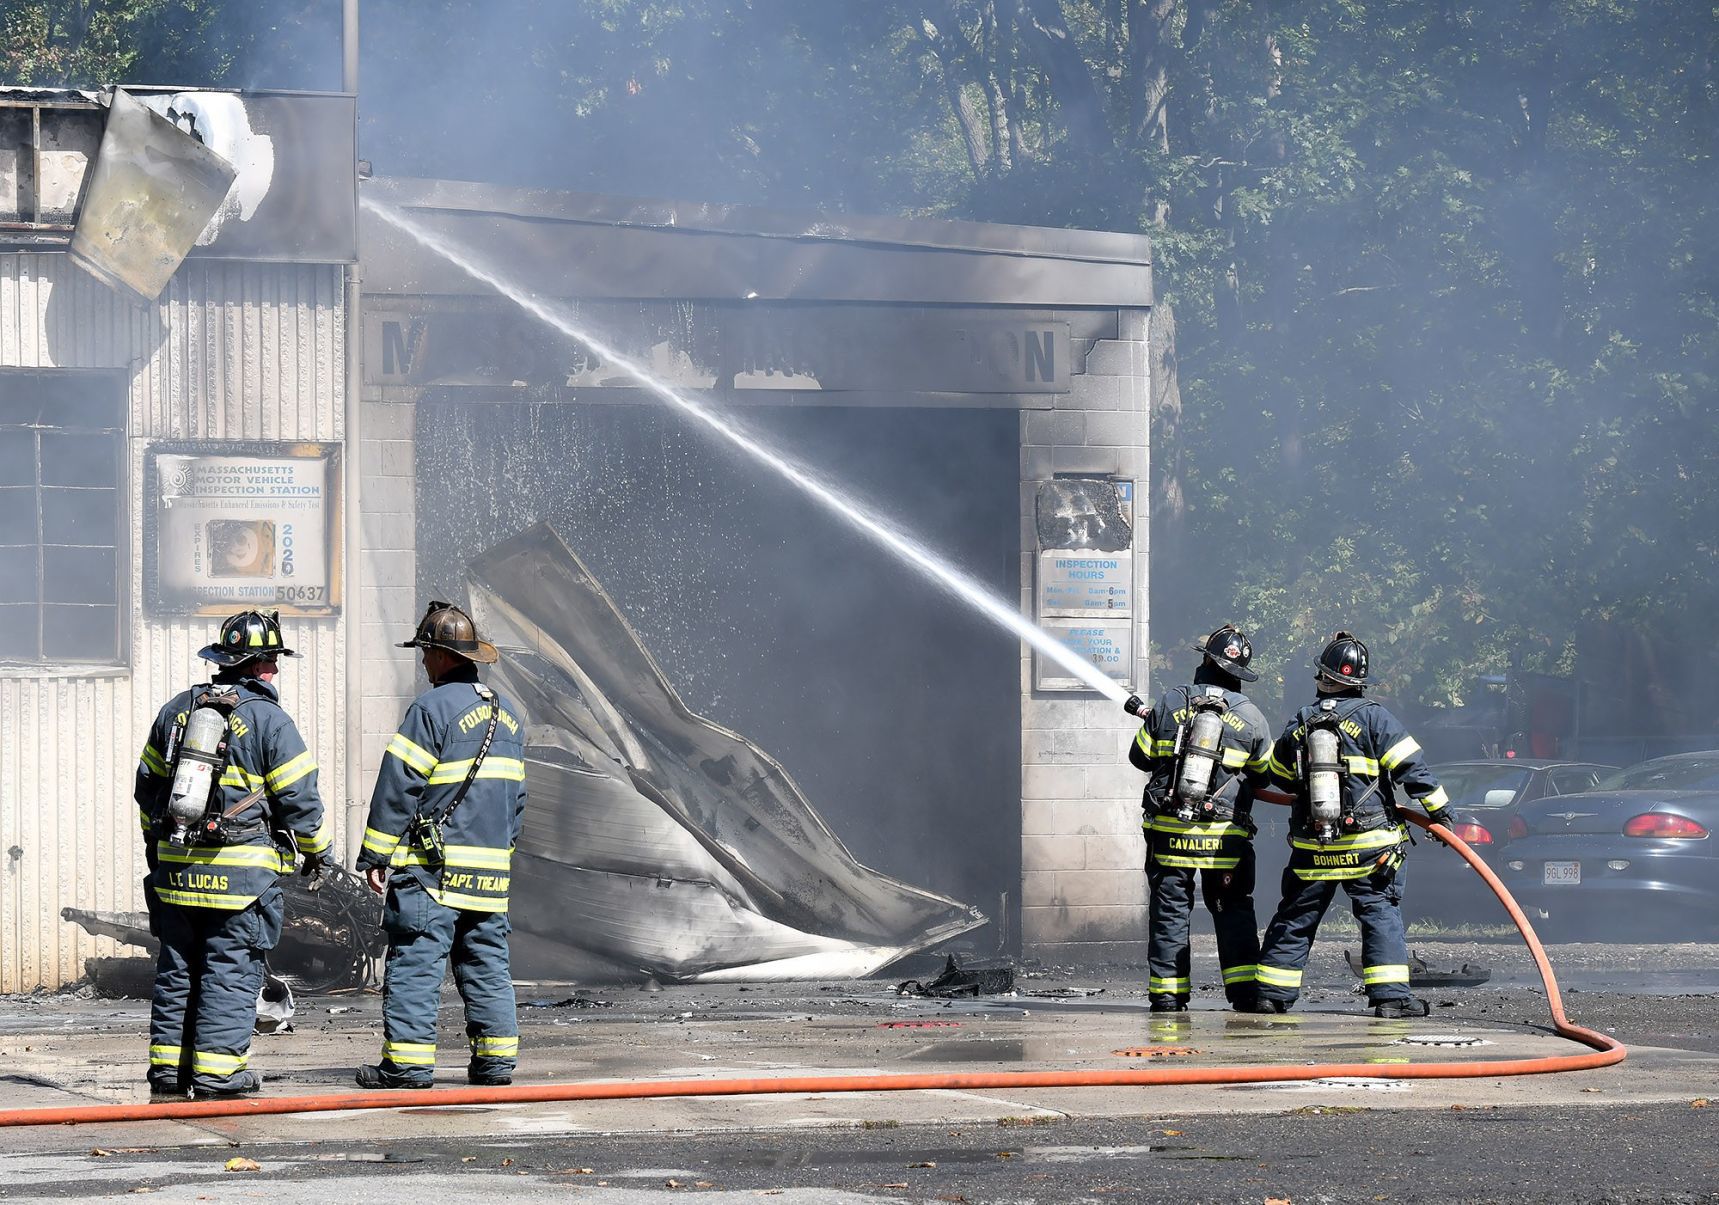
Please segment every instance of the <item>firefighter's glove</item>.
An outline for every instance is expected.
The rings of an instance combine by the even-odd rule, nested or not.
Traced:
[[[321,877],[325,868],[328,864],[328,859],[324,854],[316,853],[304,854],[299,873],[306,878],[317,879]]]
[[[1428,821],[1439,826],[1450,832],[1454,829],[1454,820],[1447,807],[1433,813],[1428,813]],[[1452,849],[1456,848],[1454,842],[1446,839],[1442,834],[1432,830],[1431,834],[1442,844]]]

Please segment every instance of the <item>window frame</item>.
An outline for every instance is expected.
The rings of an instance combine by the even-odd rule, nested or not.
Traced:
[[[39,379],[51,392],[55,382],[63,383],[75,378],[98,384],[113,407],[113,425],[65,424],[39,421],[33,424],[9,422],[0,410],[0,429],[30,431],[33,436],[36,572],[36,654],[28,658],[0,655],[0,678],[57,678],[125,676],[132,671],[132,564],[134,559],[129,461],[130,416],[129,373],[120,369],[105,369],[9,366],[0,369],[0,383],[11,388]],[[46,540],[42,502],[43,478],[42,436],[57,433],[74,437],[98,435],[114,439],[112,487],[114,494],[114,578],[111,596],[114,612],[113,653],[109,656],[87,660],[50,656],[44,651],[45,587],[45,549],[52,547],[99,547],[53,544]],[[53,417],[45,410],[38,419]]]

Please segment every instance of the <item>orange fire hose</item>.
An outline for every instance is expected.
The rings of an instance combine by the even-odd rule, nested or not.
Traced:
[[[934,1073],[569,1083],[480,1088],[358,1091],[328,1094],[0,1110],[0,1126],[13,1126],[186,1119],[404,1107],[513,1104],[703,1096],[890,1091],[1267,1083],[1343,1077],[1406,1079],[1488,1078],[1593,1069],[1622,1062],[1628,1051],[1617,1039],[1569,1022],[1545,951],[1521,910],[1492,871],[1450,830],[1406,811],[1407,819],[1447,841],[1484,879],[1504,905],[1524,937],[1543,981],[1555,1033],[1592,1048],[1590,1053],[1525,1059],[1394,1065],[1385,1073],[1378,1064],[1325,1064],[1259,1067],[1179,1067],[1070,1071]]]

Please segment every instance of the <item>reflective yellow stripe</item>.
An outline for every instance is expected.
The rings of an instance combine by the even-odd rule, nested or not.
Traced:
[[[1356,755],[1347,755],[1345,759],[1349,773],[1357,775],[1365,775],[1371,777],[1378,777],[1380,770],[1380,762],[1368,757]]]
[[[266,778],[267,785],[271,791],[280,791],[318,769],[317,765],[307,750],[269,773]]]
[[[1447,792],[1441,785],[1428,795],[1416,801],[1430,814],[1448,805],[1449,799]]]
[[[1150,976],[1149,981],[1149,991],[1154,993],[1187,992],[1191,990],[1191,980],[1186,977],[1168,977]]]
[[[1239,864],[1239,856],[1195,855],[1168,855],[1154,852],[1153,858],[1159,865],[1170,868],[1227,870],[1236,868]]]
[[[501,1037],[476,1037],[471,1039],[471,1051],[477,1055],[511,1057],[517,1054],[519,1042],[518,1035]]]
[[[1155,831],[1181,836],[1202,837],[1219,837],[1248,836],[1247,830],[1239,825],[1226,821],[1184,821],[1176,817],[1160,815],[1153,818],[1151,826]]]
[[[1262,771],[1267,770],[1270,764],[1271,760],[1270,754],[1268,753],[1256,759],[1248,761],[1244,764],[1246,769],[1256,771]]]
[[[1413,737],[1404,737],[1386,751],[1379,759],[1381,765],[1387,770],[1394,769],[1406,758],[1420,751],[1421,747]]]
[[[220,781],[222,786],[230,786],[246,790],[253,790],[266,784],[263,776],[253,774],[237,766],[227,766]]]
[[[398,1065],[434,1066],[436,1061],[436,1043],[420,1043],[384,1041],[382,1057]]]
[[[1303,881],[1340,881],[1365,877],[1371,874],[1374,868],[1372,863],[1364,863],[1356,867],[1334,868],[1311,868],[1293,867],[1295,875]]]
[[[402,734],[396,733],[385,750],[385,755],[391,754],[422,775],[427,775],[434,767],[437,761],[434,756]]]
[[[163,862],[188,865],[253,867],[283,872],[291,870],[290,859],[272,846],[247,845],[218,847],[183,847],[160,841],[157,848],[158,859]]]
[[[1247,750],[1238,748],[1224,748],[1222,756],[1222,765],[1227,769],[1240,769],[1248,764],[1248,755]]]
[[[1273,987],[1300,988],[1303,978],[1303,971],[1272,967],[1261,963],[1257,968],[1255,977],[1258,983]]]
[[[362,843],[362,849],[387,857],[394,852],[401,839],[399,835],[389,834],[367,826]]]
[[[1406,839],[1406,833],[1402,824],[1396,824],[1382,828],[1343,836],[1323,844],[1311,838],[1292,838],[1291,845],[1297,849],[1331,853],[1381,848],[1397,844]]]
[[[202,907],[233,911],[240,910],[255,902],[258,897],[254,895],[237,895],[205,893],[157,888],[156,893],[161,901],[183,906]]]
[[[1242,964],[1237,966],[1223,968],[1223,981],[1226,985],[1257,981],[1259,967],[1255,964]]]
[[[486,757],[475,775],[475,779],[500,779],[512,781],[525,781],[525,769],[523,761],[516,758]],[[428,773],[428,782],[432,785],[456,784],[464,781],[475,759],[469,758],[458,761],[437,763]]]
[[[310,835],[294,833],[295,844],[299,852],[305,854],[319,854],[328,850],[332,843],[332,829],[326,813],[316,832]]]
[[[156,1045],[152,1044],[149,1048],[149,1061],[151,1065],[177,1066],[182,1057],[182,1047],[175,1045]]]
[[[229,1075],[245,1069],[248,1065],[249,1057],[248,1052],[237,1055],[199,1051],[193,1051],[192,1071],[204,1074]]]
[[[1296,776],[1293,769],[1285,766],[1275,758],[1275,754],[1270,754],[1267,759],[1267,769],[1271,775],[1291,784],[1296,783]]]
[[[1148,731],[1143,727],[1136,736],[1135,744],[1141,751],[1149,757],[1154,754],[1154,743]]]
[[[147,834],[151,826],[151,822],[149,814],[147,810],[140,806],[139,811],[140,829]]]
[[[510,870],[512,849],[451,844],[445,845],[445,864],[451,867],[481,869]]]
[[[431,897],[444,906],[463,910],[500,913],[508,911],[508,900],[506,896],[479,896],[433,888],[430,891]]]
[[[140,755],[140,761],[154,776],[163,777],[168,776],[168,769],[162,752],[157,750],[151,745],[146,745]]]
[[[1384,964],[1363,968],[1362,983],[1369,985],[1387,983],[1409,983],[1409,967],[1405,964]]]
[[[1176,746],[1173,739],[1155,741],[1151,751],[1154,756],[1165,757],[1174,755]]]

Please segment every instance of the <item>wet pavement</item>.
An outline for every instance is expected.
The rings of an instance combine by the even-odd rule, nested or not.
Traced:
[[[309,1114],[6,1129],[0,1137],[0,1197],[116,1194],[192,1183],[239,1150],[291,1183],[342,1175],[475,1173],[510,1158],[540,1177],[596,1144],[635,1172],[634,1190],[692,1176],[672,1192],[695,1186],[702,1158],[731,1186],[904,1182],[899,1177],[868,1180],[862,1148],[889,1164],[907,1141],[923,1165],[996,1164],[995,1136],[1052,1127],[1110,1136],[1099,1142],[1028,1143],[1083,1152],[1077,1160],[1242,1160],[1209,1140],[1177,1155],[1151,1120],[1226,1119],[1244,1149],[1289,1117],[1337,1118],[1380,1109],[1441,1128],[1480,1112],[1511,1126],[1565,1111],[1584,1119],[1619,1109],[1617,1125],[1639,1125],[1657,1110],[1710,1131],[1702,1101],[1719,1091],[1719,951],[1710,946],[1553,947],[1571,1019],[1630,1042],[1631,1056],[1619,1066],[1577,1073],[1468,1080],[1406,1080],[1391,1073],[1406,1064],[1576,1054],[1585,1049],[1548,1032],[1545,999],[1523,973],[1527,958],[1506,943],[1417,943],[1432,966],[1486,963],[1494,977],[1483,986],[1425,990],[1434,1012],[1422,1020],[1380,1020],[1364,1011],[1336,942],[1318,951],[1303,1004],[1287,1016],[1243,1016],[1224,1010],[1209,951],[1201,947],[1194,1010],[1172,1017],[1148,1013],[1135,971],[1098,975],[1047,970],[1018,979],[1014,996],[947,1002],[897,996],[891,982],[663,987],[521,983],[522,1084],[553,1082],[1343,1063],[1367,1065],[1367,1077],[1266,1084],[1067,1088],[954,1089],[453,1106]],[[67,993],[0,1001],[0,1076],[8,1108],[141,1100],[147,1004]],[[353,993],[300,999],[292,1032],[256,1038],[253,1057],[271,1096],[352,1091],[351,1068],[375,1057],[380,1044],[380,997]],[[440,1086],[463,1087],[463,1043],[456,997],[444,997]],[[911,1129],[912,1140],[839,1143],[843,1158],[820,1163],[818,1133],[875,1136]],[[996,1199],[1065,1199],[1004,1179]],[[671,1134],[686,1153],[660,1162],[655,1144]],[[1321,1191],[1348,1200],[1337,1167]],[[575,1169],[565,1184],[596,1192]],[[956,1132],[984,1139],[951,1143],[937,1136]],[[844,1167],[834,1179],[808,1169]]]

